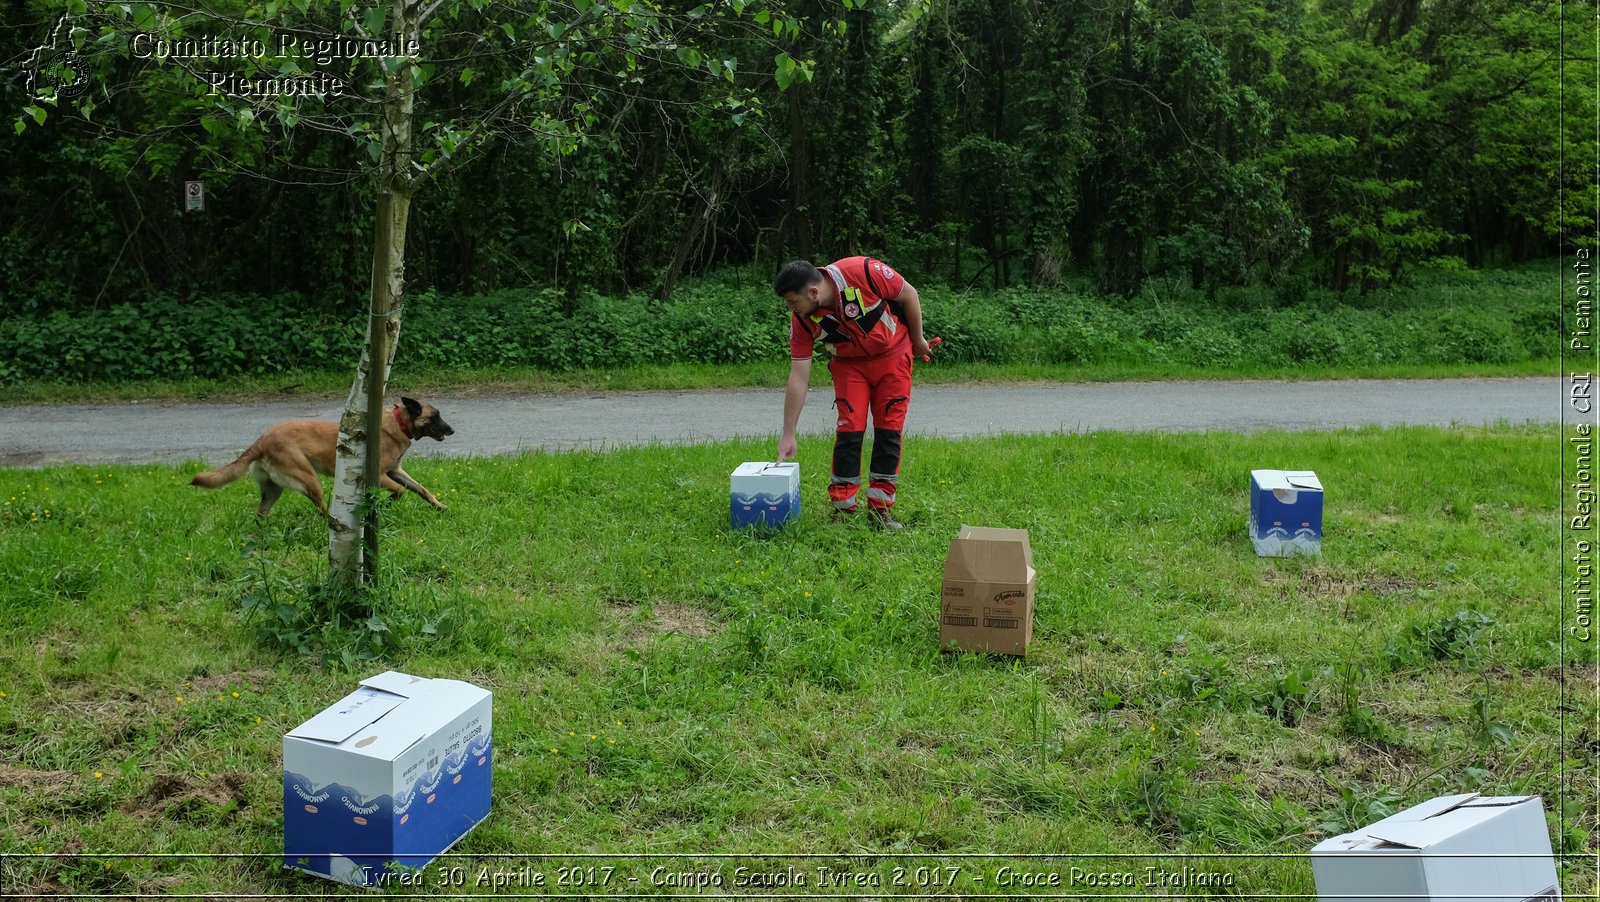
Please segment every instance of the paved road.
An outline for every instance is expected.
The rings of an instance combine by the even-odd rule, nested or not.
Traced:
[[[1369,425],[1560,422],[1566,400],[1559,377],[1549,378],[1284,382],[1271,381],[919,386],[914,395],[907,433],[961,436],[995,433],[1118,430],[1234,431],[1331,429]],[[757,436],[776,438],[781,418],[781,389],[677,392],[621,392],[456,399],[430,397],[457,432],[445,443],[422,442],[411,453],[423,456],[482,456],[532,449],[600,448],[651,442],[698,442]],[[225,404],[160,402],[0,408],[0,467],[30,467],[61,463],[173,463],[196,457],[214,465],[231,459],[271,422],[294,417],[337,419],[342,400],[291,400]],[[801,419],[801,432],[832,431],[831,392],[813,389]]]

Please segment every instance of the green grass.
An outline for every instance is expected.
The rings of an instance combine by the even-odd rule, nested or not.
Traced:
[[[1172,364],[931,363],[917,366],[918,384],[998,384],[1039,382],[1079,383],[1129,381],[1268,379],[1272,380],[1375,379],[1548,376],[1560,370],[1559,358],[1503,364],[1348,366],[1261,366],[1204,367]],[[677,390],[784,386],[788,371],[787,361],[743,364],[674,364],[659,367],[551,372],[528,368],[398,369],[389,383],[391,391],[408,391],[431,397],[472,397],[567,392]],[[247,376],[230,379],[91,381],[29,381],[5,388],[5,404],[50,404],[145,400],[245,401],[289,397],[343,399],[349,391],[351,374],[343,371]]]
[[[0,470],[0,828],[0,849],[56,855],[3,861],[10,892],[294,894],[332,886],[281,870],[281,734],[352,689],[357,679],[386,668],[470,680],[495,692],[495,809],[458,848],[463,879],[529,866],[554,882],[562,865],[617,867],[610,892],[649,892],[652,867],[681,871],[839,867],[890,877],[904,867],[908,891],[937,892],[952,866],[961,891],[990,892],[999,866],[1050,872],[1188,867],[1233,874],[1236,894],[1314,892],[1304,850],[1337,827],[1450,791],[1543,795],[1555,832],[1567,797],[1565,892],[1593,892],[1594,776],[1594,649],[1560,645],[1559,540],[1551,428],[1400,429],[1303,434],[1104,434],[908,443],[899,513],[911,529],[893,537],[825,518],[826,439],[802,440],[805,510],[799,525],[768,536],[727,530],[727,472],[767,452],[768,439],[712,446],[414,462],[408,469],[452,505],[441,513],[408,498],[385,513],[382,661],[335,662],[373,648],[371,629],[308,630],[313,655],[276,650],[240,605],[268,592],[293,607],[322,570],[326,539],[303,499],[287,497],[264,526],[255,524],[253,491],[240,483],[209,493],[185,485],[199,465]],[[945,547],[962,523],[1029,528],[1040,578],[1034,649],[1025,661],[938,653],[936,605]],[[1328,487],[1325,554],[1319,559],[1258,560],[1243,534],[1248,470],[1262,465],[1316,468]],[[605,855],[690,853],[646,862]],[[1342,684],[1332,665],[1359,665]]]

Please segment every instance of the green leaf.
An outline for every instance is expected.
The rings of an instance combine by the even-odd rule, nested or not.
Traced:
[[[463,68],[460,77],[461,84],[470,86],[475,75],[475,71],[469,66]]]
[[[377,163],[381,160],[383,150],[381,142],[377,141],[369,141],[366,146],[367,153],[372,162]]]
[[[795,80],[795,73],[796,67],[793,58],[786,52],[781,52],[775,56],[775,80],[781,90],[786,90]]]
[[[31,106],[25,107],[25,111],[34,119],[37,124],[42,126],[46,120],[46,111],[41,107]]]
[[[503,22],[501,25],[502,30],[508,38],[515,41],[517,38],[515,26],[508,22]]]
[[[386,6],[380,4],[368,8],[363,16],[363,24],[368,34],[376,38],[383,34],[388,11]]]
[[[14,132],[19,135],[25,131],[26,127],[25,120],[19,118],[14,121]]]

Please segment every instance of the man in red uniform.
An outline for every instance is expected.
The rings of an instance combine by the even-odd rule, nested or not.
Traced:
[[[876,259],[856,255],[819,268],[804,260],[784,264],[774,281],[774,289],[791,310],[791,368],[787,384],[778,461],[795,456],[797,449],[795,431],[808,389],[815,343],[821,341],[830,354],[829,369],[834,383],[838,418],[829,494],[837,512],[856,511],[863,443],[869,411],[875,428],[867,494],[867,509],[874,525],[891,531],[902,528],[888,513],[894,502],[901,452],[901,433],[910,398],[913,360],[928,355],[918,292],[898,273]]]

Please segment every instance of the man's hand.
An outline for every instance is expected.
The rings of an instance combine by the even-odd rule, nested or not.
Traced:
[[[920,336],[913,336],[912,343],[913,355],[915,359],[926,360],[929,358],[931,348],[929,343]]]
[[[776,461],[780,463],[787,459],[792,458],[797,456],[797,442],[794,433],[784,433],[780,439]]]

